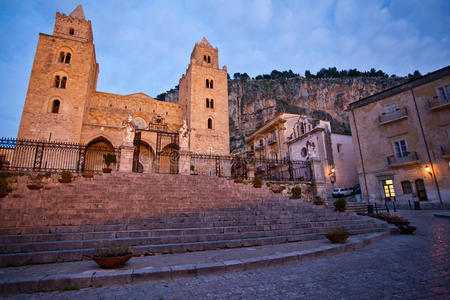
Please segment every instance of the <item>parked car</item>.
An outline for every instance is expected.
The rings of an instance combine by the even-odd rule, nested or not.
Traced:
[[[353,188],[335,188],[332,194],[332,196],[336,198],[339,197],[344,197],[352,195],[353,191]]]

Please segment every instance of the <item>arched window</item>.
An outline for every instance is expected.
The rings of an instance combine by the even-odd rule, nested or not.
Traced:
[[[58,75],[56,75],[54,81],[54,87],[59,88],[60,84],[60,76]]]
[[[64,62],[65,57],[65,53],[64,52],[60,52],[59,56],[59,60],[57,61],[61,62]]]
[[[209,88],[210,86],[209,79],[206,79],[206,88]]]
[[[52,107],[51,112],[57,114],[59,113],[60,105],[60,101],[57,99],[55,99],[52,104]]]
[[[210,117],[208,120],[208,129],[213,129],[213,125],[212,120]]]
[[[206,107],[209,108],[210,107],[210,103],[209,98],[206,98]]]
[[[69,34],[72,35],[74,35],[74,28],[70,28],[69,30]]]
[[[67,77],[64,76],[61,81],[60,88],[66,88]]]
[[[210,87],[212,90],[213,86],[213,80],[210,80]]]
[[[207,59],[207,58],[205,54],[203,58],[206,63]]]
[[[67,53],[65,57],[65,63],[68,64],[70,63],[71,58],[71,54],[69,53]]]
[[[210,108],[214,108],[214,101],[212,98],[210,101]]]
[[[401,182],[403,193],[404,194],[410,194],[412,193],[412,189],[411,182],[409,181],[403,181]]]
[[[211,63],[211,57],[209,55],[207,61],[208,59],[208,63]]]

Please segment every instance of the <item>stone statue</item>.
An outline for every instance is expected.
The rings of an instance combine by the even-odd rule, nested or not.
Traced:
[[[122,128],[125,128],[125,135],[123,141],[123,145],[126,146],[133,146],[135,129],[136,127],[132,119],[132,118],[131,114],[126,121],[125,119],[122,123]]]
[[[309,158],[317,156],[316,155],[316,147],[314,143],[310,140],[308,140],[307,143],[308,156]]]
[[[178,131],[179,132],[179,136],[180,144],[181,149],[188,149],[189,145],[189,141],[190,131],[187,126],[186,121],[187,120],[183,120],[183,124]]]

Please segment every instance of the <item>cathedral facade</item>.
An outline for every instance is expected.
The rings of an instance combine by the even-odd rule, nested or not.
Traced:
[[[91,22],[85,18],[81,4],[69,15],[56,13],[54,30],[52,35],[40,33],[17,139],[27,139],[75,143],[116,148],[133,146],[135,157],[137,151],[141,171],[150,171],[159,154],[180,150],[180,142],[184,151],[204,155],[229,155],[229,142],[227,72],[226,66],[219,68],[218,49],[212,47],[205,38],[194,46],[186,72],[181,78],[179,84],[179,103],[171,103],[157,100],[143,93],[124,95],[113,94],[96,90],[99,68],[96,58]],[[127,124],[131,124],[135,132],[127,136]],[[127,138],[135,141],[131,145]]]

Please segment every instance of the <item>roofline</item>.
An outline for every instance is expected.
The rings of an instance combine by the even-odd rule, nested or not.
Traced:
[[[282,116],[283,115],[288,115],[292,117],[297,117],[302,116],[297,114],[283,113],[279,113],[273,117],[269,120],[262,126],[258,128],[254,131],[248,136],[247,141],[254,139],[254,135],[259,131],[266,127],[267,127],[278,118]],[[287,121],[288,120],[282,119],[284,121],[283,123]]]
[[[428,83],[439,79],[445,76],[450,75],[450,65],[420,77],[382,91],[378,93],[372,95],[358,100],[354,102],[350,103],[346,109],[347,111],[351,110],[355,108],[361,107],[369,104],[383,99],[403,92]]]

